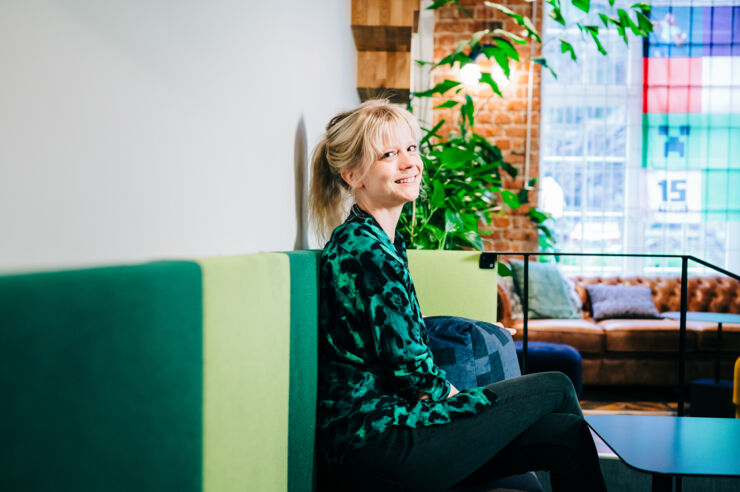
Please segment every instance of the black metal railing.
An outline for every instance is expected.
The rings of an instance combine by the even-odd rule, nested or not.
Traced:
[[[679,332],[679,354],[678,381],[679,391],[677,412],[679,416],[684,416],[685,388],[686,318],[688,299],[688,262],[692,261],[736,280],[740,281],[740,276],[703,260],[690,255],[652,254],[589,253],[528,252],[482,252],[481,263],[495,261],[498,255],[524,257],[523,268],[523,286],[522,299],[523,307],[522,360],[521,368],[522,374],[526,374],[526,366],[528,346],[528,316],[529,264],[529,256],[558,256],[595,257],[616,257],[625,258],[630,257],[653,258],[681,258],[681,286]]]

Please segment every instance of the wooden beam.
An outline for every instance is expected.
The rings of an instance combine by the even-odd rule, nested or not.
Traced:
[[[357,55],[357,87],[374,88],[381,88],[410,89],[410,52],[402,52],[360,51]]]
[[[397,51],[410,52],[411,46],[411,27],[403,26],[357,26],[353,25],[352,28],[356,47],[358,51]]]
[[[352,6],[351,21],[352,25],[365,25],[370,26],[375,25],[402,26],[413,27],[414,23],[414,11],[419,10],[420,6],[419,0],[352,0]]]

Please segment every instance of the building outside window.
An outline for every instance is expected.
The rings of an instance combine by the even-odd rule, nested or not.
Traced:
[[[609,54],[604,56],[574,28],[565,31],[547,17],[544,27],[544,54],[558,75],[557,80],[545,71],[542,84],[541,206],[551,207],[556,220],[557,250],[566,252],[691,254],[735,272],[740,271],[740,2],[703,2],[653,1],[651,17],[656,29],[646,41],[633,36],[627,47],[614,30],[602,31],[601,39]],[[562,268],[569,273],[591,275],[639,274],[672,275],[680,273],[680,259],[561,257]],[[579,58],[576,64],[560,52],[559,38],[565,38],[578,49]],[[597,12],[608,10],[608,1],[592,2],[592,11],[585,23],[600,24]],[[551,202],[562,193],[562,207]],[[696,264],[689,264],[697,272],[704,271]],[[577,17],[580,11],[572,10],[569,17]]]

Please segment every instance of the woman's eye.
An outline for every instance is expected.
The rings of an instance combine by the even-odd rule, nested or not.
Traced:
[[[391,151],[384,153],[381,158],[381,159],[385,159],[391,157],[395,155],[395,151]]]
[[[407,150],[410,152],[416,152],[418,148],[417,147],[416,145],[410,145]]]

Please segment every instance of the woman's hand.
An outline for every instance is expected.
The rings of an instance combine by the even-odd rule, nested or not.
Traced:
[[[449,398],[459,393],[459,390],[456,388],[450,382],[450,391],[447,397],[448,398]]]
[[[446,398],[449,398],[459,393],[459,390],[450,383],[450,390]],[[424,400],[429,399],[430,395],[427,393],[423,393],[419,395],[419,400]]]

